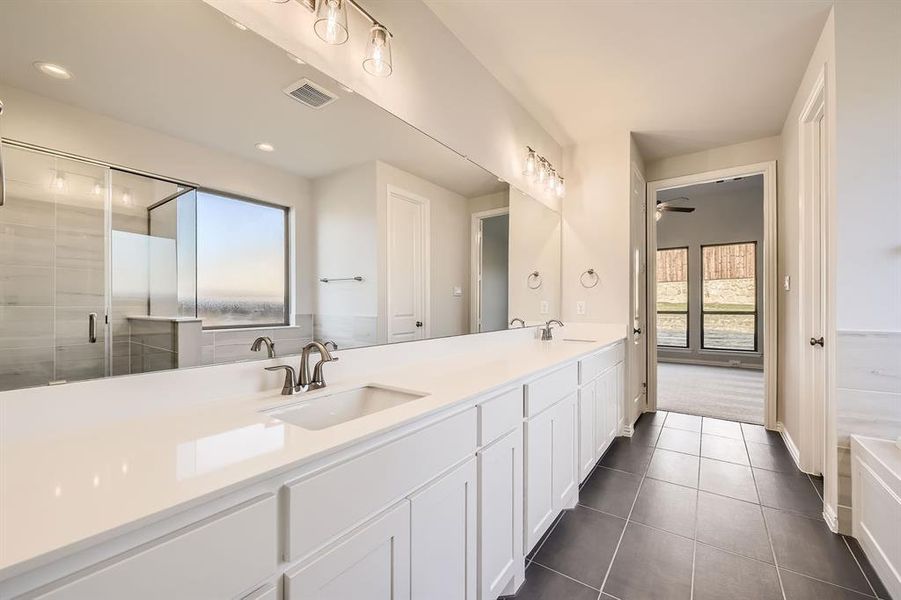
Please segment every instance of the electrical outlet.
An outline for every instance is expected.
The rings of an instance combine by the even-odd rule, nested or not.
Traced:
[[[579,315],[585,315],[586,313],[586,305],[585,301],[577,301],[576,304],[576,314]]]
[[[457,297],[462,296],[463,292],[462,287],[458,286],[454,286],[453,289],[453,296]]]
[[[549,305],[548,301],[543,300],[541,301],[540,302],[540,314],[545,315],[549,313]]]

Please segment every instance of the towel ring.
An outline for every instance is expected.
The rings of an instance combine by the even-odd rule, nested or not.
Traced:
[[[593,268],[589,268],[580,275],[580,284],[585,288],[593,288],[597,286],[600,279],[598,274]],[[593,283],[586,284],[586,276],[588,276]]]
[[[541,277],[539,271],[534,271],[528,275],[527,280],[527,287],[534,290],[540,288],[542,284]],[[537,284],[533,286],[533,280]]]

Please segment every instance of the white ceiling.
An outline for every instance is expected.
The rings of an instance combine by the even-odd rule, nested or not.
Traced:
[[[832,0],[647,0],[556,0],[541,2],[533,0],[424,0],[438,17],[561,143],[566,145],[593,139],[624,128],[633,131],[646,161],[778,134],[831,6]]]
[[[497,191],[498,179],[362,97],[342,91],[336,82],[311,67],[294,64],[283,51],[250,31],[237,30],[221,13],[197,0],[176,2],[122,2],[118,0],[1,0],[0,5],[0,82],[83,108],[311,178],[334,172],[345,167],[379,159],[468,197]],[[283,94],[282,89],[306,76],[340,96],[337,102],[318,110],[310,109]],[[34,61],[48,61],[65,65],[75,76],[67,82],[49,78],[32,67]],[[275,145],[276,151],[267,155],[253,148],[261,140]]]

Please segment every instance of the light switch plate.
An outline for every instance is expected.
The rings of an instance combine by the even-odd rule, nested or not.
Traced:
[[[540,314],[548,314],[549,312],[549,305],[548,301],[540,301]]]
[[[784,278],[783,285],[784,291],[790,291],[791,289],[791,276],[789,275],[785,275]]]
[[[586,313],[586,305],[585,301],[577,301],[576,304],[576,314],[579,315],[585,315]]]

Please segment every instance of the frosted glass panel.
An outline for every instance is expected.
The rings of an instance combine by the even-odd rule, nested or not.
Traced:
[[[197,198],[197,280],[198,314],[205,328],[243,326],[287,323],[286,296],[287,263],[286,248],[286,209],[198,191]]]

